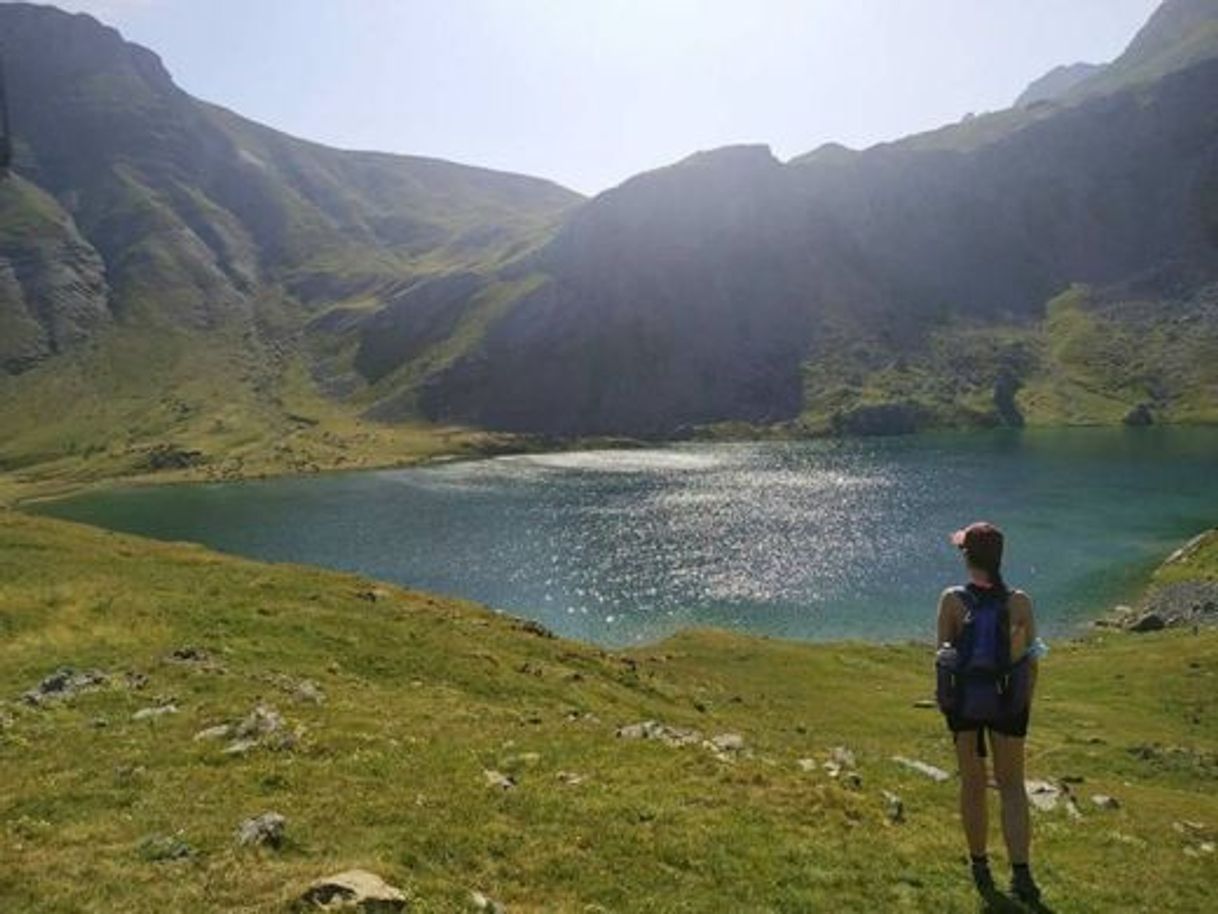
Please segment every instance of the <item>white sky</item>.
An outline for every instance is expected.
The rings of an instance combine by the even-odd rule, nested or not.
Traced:
[[[766,142],[784,159],[832,140],[859,147],[958,120],[963,114],[1006,107],[1027,83],[1058,63],[1108,60],[1116,56],[1157,5],[1157,0],[64,0],[62,7],[90,12],[159,53],[181,86],[198,96],[295,135],[343,147],[421,154],[547,177],[583,192],[595,192],[700,149],[741,142]]]

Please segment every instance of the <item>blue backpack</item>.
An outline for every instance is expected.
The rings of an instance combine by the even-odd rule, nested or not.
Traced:
[[[966,607],[963,628],[954,645],[955,657],[941,655],[937,664],[938,700],[941,711],[957,719],[981,725],[1015,720],[1027,710],[1030,697],[1030,677],[1026,655],[1011,663],[1010,622],[1007,594],[968,586],[951,590]]]

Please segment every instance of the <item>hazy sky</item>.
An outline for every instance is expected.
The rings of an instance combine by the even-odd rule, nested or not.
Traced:
[[[423,154],[548,177],[581,191],[594,192],[698,150],[737,142],[765,142],[785,159],[834,139],[856,148],[1008,105],[1027,82],[1059,63],[1108,60],[1116,56],[1157,5],[1157,0],[63,0],[62,7],[93,13],[159,53],[179,84],[192,93],[290,133],[338,146]]]

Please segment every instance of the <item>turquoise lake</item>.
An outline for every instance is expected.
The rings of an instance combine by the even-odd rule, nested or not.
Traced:
[[[1218,522],[1218,429],[1152,428],[942,434],[884,439],[677,445],[644,449],[515,456],[415,468],[233,483],[115,489],[44,504],[41,513],[162,539],[195,541],[224,551],[263,559],[318,564],[474,600],[534,619],[567,636],[615,646],[653,640],[684,626],[714,625],[798,639],[931,639],[938,592],[961,577],[959,556],[946,540],[952,530],[974,519],[993,520],[1008,533],[1007,579],[1032,593],[1044,634],[1066,635],[1109,606],[1133,595],[1143,575],[1184,539]]]

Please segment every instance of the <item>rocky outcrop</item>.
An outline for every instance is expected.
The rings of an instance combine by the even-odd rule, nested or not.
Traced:
[[[0,372],[19,373],[85,339],[111,320],[104,266],[98,252],[81,236],[72,218],[49,196],[15,175],[0,178]]]
[[[1083,82],[1103,69],[1103,65],[1080,62],[1055,67],[1041,77],[1029,84],[1014,102],[1014,107],[1023,108],[1042,103],[1057,101]]]
[[[277,849],[283,845],[287,823],[286,817],[276,812],[268,812],[245,820],[240,823],[236,832],[236,844],[242,847],[256,847],[263,846]]]
[[[397,914],[407,909],[408,898],[403,892],[375,874],[362,870],[349,870],[319,879],[300,896],[293,908],[298,912],[319,911],[347,911],[359,914]]]

